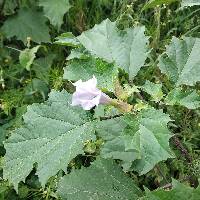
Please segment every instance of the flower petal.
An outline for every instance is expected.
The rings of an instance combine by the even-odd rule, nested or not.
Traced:
[[[100,96],[97,96],[91,100],[81,100],[81,105],[84,110],[89,110],[93,108],[94,107],[99,105]]]
[[[76,90],[74,93],[72,97],[72,106],[81,105],[83,109],[88,110],[89,110],[95,106],[97,106],[100,104],[106,104],[111,102],[111,101],[110,97],[105,94],[95,86],[97,86],[97,80],[94,75],[93,78],[88,80],[89,81],[82,82],[84,81],[80,80],[74,83],[73,85],[76,86]]]

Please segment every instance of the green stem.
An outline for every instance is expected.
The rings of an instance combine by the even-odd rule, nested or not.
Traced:
[[[31,88],[33,93],[34,89],[33,82],[32,80],[34,80],[32,78],[32,74],[30,69],[29,73],[31,82]]]
[[[155,15],[156,25],[157,25],[155,38],[153,42],[153,47],[156,49],[158,49],[159,45],[160,37],[160,26],[161,28],[160,24],[161,14],[161,10],[160,6],[157,6],[155,9]]]
[[[160,174],[163,178],[166,184],[169,184],[169,182],[164,174],[160,168],[158,164],[156,167],[156,168]]]

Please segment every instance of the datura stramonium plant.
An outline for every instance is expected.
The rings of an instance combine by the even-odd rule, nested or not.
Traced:
[[[84,82],[81,80],[79,80],[73,84],[76,88],[76,90],[73,94],[72,99],[72,106],[80,106],[85,110],[89,110],[96,106],[100,105],[101,104],[112,105],[116,107],[123,112],[130,112],[132,108],[132,105],[130,105],[125,102],[123,102],[119,100],[110,98],[110,97],[97,88],[97,80],[95,76],[92,77],[94,78],[89,79],[89,80]]]

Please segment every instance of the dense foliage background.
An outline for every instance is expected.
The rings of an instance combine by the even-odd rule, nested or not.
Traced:
[[[185,0],[181,1],[169,0],[106,0],[0,0],[0,171],[0,199],[72,199],[100,199],[104,200],[111,199],[200,199],[199,179],[200,175],[200,84],[200,4],[199,0]],[[120,138],[117,134],[121,127],[117,127],[122,121],[118,122],[115,118],[121,117],[121,113],[109,107],[103,107],[87,112],[70,110],[69,106],[71,98],[63,89],[71,93],[75,90],[71,81],[90,79],[95,74],[102,90],[114,98],[118,98],[135,106],[135,112],[139,112],[136,122],[130,120],[130,116],[124,116],[128,124],[126,133],[129,137],[135,130],[138,122],[144,127],[150,126],[155,134],[160,131],[167,137],[158,136],[161,147],[154,151],[153,147],[148,144],[152,142],[144,130],[144,142],[147,148],[147,155],[146,159],[150,159],[149,166],[143,169],[140,164],[132,164],[131,156],[135,155],[137,149],[123,152]],[[134,42],[138,52],[132,64],[139,66],[138,70],[129,69],[124,57],[117,57],[109,60],[107,51],[98,49],[99,44],[104,45],[100,32],[112,30],[113,41],[122,41],[133,29],[139,35]],[[96,131],[100,134],[95,138],[89,128],[84,130],[86,134],[81,136],[84,145],[72,138],[76,133],[71,137],[53,141],[55,135],[60,133],[71,119],[65,120],[70,114],[72,119],[77,112],[82,113],[80,119],[74,117],[74,122],[77,127],[82,120],[92,124],[95,120],[99,120]],[[51,157],[39,156],[51,149],[39,147],[42,142],[57,146],[51,153]],[[67,148],[75,141],[80,145],[73,149],[76,153],[65,158],[64,154],[72,150]],[[183,78],[180,74],[180,68],[184,66],[193,68]],[[103,158],[113,158],[112,161],[97,158],[103,151]],[[45,134],[50,134],[51,138],[47,141],[43,141]],[[136,63],[136,59],[144,60],[146,64]],[[91,33],[80,34],[91,28]],[[60,165],[55,165],[58,154]],[[169,59],[178,61],[176,66]],[[95,24],[99,24],[96,30],[92,29]],[[87,196],[82,190],[89,190]],[[116,70],[114,63],[121,68]],[[167,147],[168,139],[171,150]],[[109,131],[109,135],[105,135],[105,131]],[[29,142],[21,144],[22,140]],[[178,65],[179,71],[174,70]],[[45,120],[52,117],[52,121]],[[91,39],[91,45],[87,37]],[[78,192],[76,195],[68,195]],[[152,106],[150,110],[145,109]],[[79,129],[77,134],[83,130]]]

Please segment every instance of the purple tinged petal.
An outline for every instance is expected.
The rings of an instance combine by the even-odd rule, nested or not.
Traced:
[[[111,102],[111,98],[107,95],[105,93],[101,92],[101,94],[99,104],[109,104]]]
[[[96,96],[96,97],[90,100],[82,100],[81,102],[81,106],[82,106],[84,110],[89,110],[93,108],[94,106],[98,106],[99,102],[100,96]]]
[[[72,104],[70,105],[74,106],[78,105],[82,106],[83,109],[88,110],[89,110],[95,106],[97,106],[100,104],[109,104],[111,101],[110,97],[105,94],[95,86],[97,86],[97,80],[94,75],[93,78],[88,80],[89,81],[83,82],[81,79],[72,85],[76,86],[76,90],[73,95],[72,98]]]

